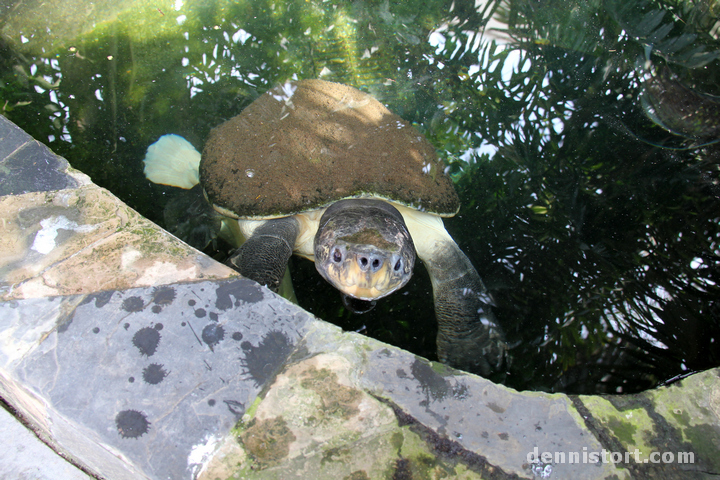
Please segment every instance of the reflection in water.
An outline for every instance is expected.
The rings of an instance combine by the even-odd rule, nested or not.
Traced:
[[[146,0],[139,2],[45,2],[33,12],[25,1],[0,11],[0,111],[143,214],[160,224],[173,189],[149,185],[141,173],[145,149],[164,133],[178,133],[200,147],[212,128],[233,116],[271,87],[291,79],[319,78],[346,83],[371,93],[428,137],[450,169],[464,204],[458,216],[446,224],[494,294],[497,315],[515,348],[507,383],[515,387],[583,393],[641,390],[678,374],[719,365],[720,317],[718,275],[720,248],[720,188],[718,184],[717,103],[720,48],[717,15],[701,3],[629,0],[582,2],[513,0],[474,7],[474,2],[432,0],[424,2],[357,1],[350,4],[315,1],[175,1],[171,8]],[[351,315],[338,297],[317,280],[309,262],[296,261],[293,274],[302,306],[353,331],[367,324],[367,334],[431,357],[435,349],[429,280],[419,267],[411,284],[361,317]],[[217,238],[213,254],[220,259],[230,247]],[[45,10],[55,4],[66,10],[55,15]],[[500,36],[511,42],[500,46],[488,39]],[[207,242],[206,231],[199,230],[194,241]],[[491,12],[495,23],[484,28]]]
[[[686,138],[703,142],[715,142],[720,140],[720,98],[700,93],[671,77],[671,73],[666,68],[651,76],[643,83],[644,88],[641,96],[642,104],[646,114],[654,123],[672,133]]]

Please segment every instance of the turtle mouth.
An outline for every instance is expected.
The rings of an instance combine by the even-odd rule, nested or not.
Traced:
[[[329,248],[326,260],[316,266],[324,278],[344,294],[362,300],[373,300],[387,296],[405,285],[410,279],[412,272],[404,258],[399,253],[381,249],[371,245],[363,245],[339,243]]]

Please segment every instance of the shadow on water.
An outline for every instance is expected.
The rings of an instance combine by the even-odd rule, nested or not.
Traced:
[[[449,166],[464,205],[459,215],[445,223],[487,284],[496,302],[495,312],[507,332],[514,359],[506,383],[516,388],[577,393],[609,393],[641,391],[682,374],[720,365],[720,277],[720,208],[718,124],[720,72],[717,13],[690,2],[650,1],[542,2],[515,0],[475,8],[474,2],[454,1],[332,3],[316,1],[177,1],[170,7],[148,0],[135,2],[63,2],[64,12],[50,12],[47,2],[30,11],[24,1],[0,9],[0,112],[150,219],[164,225],[164,208],[177,191],[149,183],[142,174],[142,159],[148,145],[167,132],[182,135],[200,149],[211,128],[232,117],[270,87],[287,79],[319,78],[346,83],[369,92],[424,132]],[[295,258],[290,265],[301,305],[322,318],[433,359],[435,327],[429,278],[420,265],[406,289],[380,301],[369,314],[353,315],[343,305],[338,293],[323,281],[310,262]],[[200,247],[221,261],[231,248],[219,239]],[[63,28],[73,12],[83,14],[72,27]]]

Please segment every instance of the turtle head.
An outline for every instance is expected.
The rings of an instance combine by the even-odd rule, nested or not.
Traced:
[[[415,248],[401,214],[390,204],[381,200],[361,199],[340,200],[326,209],[321,218],[314,242],[315,265],[320,274],[336,288],[346,295],[363,300],[371,300],[381,298],[392,293],[406,284],[412,276],[415,259]]]

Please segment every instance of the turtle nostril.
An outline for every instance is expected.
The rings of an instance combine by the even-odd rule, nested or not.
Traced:
[[[378,259],[374,259],[372,262],[372,267],[373,269],[377,269],[380,265],[380,261]]]
[[[366,267],[368,263],[368,259],[365,257],[360,257],[359,261],[361,266],[364,267]]]
[[[399,271],[401,269],[402,263],[400,259],[398,259],[394,267],[394,271]]]

